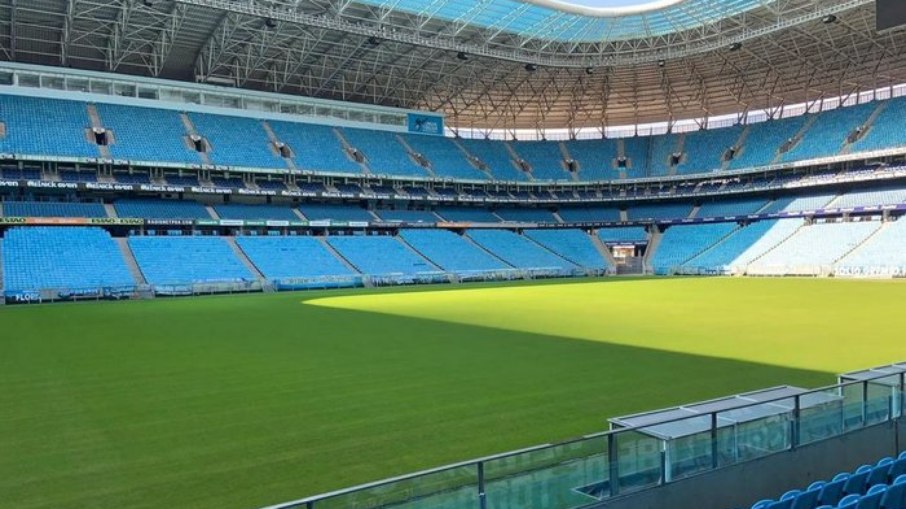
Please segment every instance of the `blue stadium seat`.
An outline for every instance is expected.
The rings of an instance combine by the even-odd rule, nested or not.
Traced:
[[[77,290],[107,288],[130,287],[136,284],[126,264],[121,251],[108,232],[100,228],[88,227],[16,227],[7,232],[2,245],[2,258],[5,291],[10,292],[46,289],[60,289]]]
[[[516,268],[531,269],[552,269],[563,270],[576,268],[574,264],[558,256],[527,239],[513,232],[506,230],[469,230],[467,233],[470,238],[495,255]]]
[[[211,217],[203,205],[193,201],[177,200],[135,199],[123,199],[115,202],[114,207],[119,217],[134,218],[165,219],[210,219]]]
[[[98,203],[52,202],[3,202],[3,212],[6,217],[69,217],[102,218],[107,217],[107,213],[103,205]]]
[[[411,275],[429,272],[438,272],[438,268],[416,253],[408,248],[397,238],[390,236],[332,236],[327,239],[328,243],[363,274],[372,275],[388,275],[392,274]]]
[[[111,155],[116,159],[135,161],[157,161],[193,164],[200,164],[202,160],[197,152],[191,148],[186,141],[187,133],[180,117],[180,112],[173,110],[98,103],[97,109],[103,125],[112,131],[114,142],[109,147]]]
[[[169,237],[131,237],[128,242],[137,263],[146,280],[152,285],[180,285],[196,283],[231,282],[251,281],[256,278],[239,259],[223,238],[208,236],[187,236]]]
[[[511,267],[461,236],[448,230],[423,229],[401,230],[400,236],[416,250],[445,271],[460,273],[487,272],[511,269]]]
[[[252,237],[245,236],[237,238],[237,243],[252,262],[267,279],[281,280],[296,278],[308,278],[351,275],[356,274],[338,259],[316,237],[300,236],[282,236]]]

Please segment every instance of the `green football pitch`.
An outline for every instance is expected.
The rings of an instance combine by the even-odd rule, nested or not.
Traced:
[[[906,285],[892,282],[780,279],[617,279],[607,280],[277,294],[0,308],[0,508],[149,508],[172,507],[248,509],[430,467],[604,430],[607,417],[783,384],[812,387],[833,383],[834,373],[904,360]]]

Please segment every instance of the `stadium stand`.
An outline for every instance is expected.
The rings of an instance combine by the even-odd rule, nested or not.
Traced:
[[[707,273],[715,272],[724,273],[728,271],[734,261],[738,259],[768,233],[771,229],[775,227],[778,221],[774,220],[759,221],[736,230],[722,241],[682,264],[682,270],[694,273],[702,272]]]
[[[803,226],[795,234],[749,265],[747,270],[749,274],[760,275],[813,275],[827,273],[833,264],[862,243],[882,225],[878,221],[863,221],[862,222],[822,223]]]
[[[54,202],[24,202],[8,201],[3,203],[3,214],[8,217],[63,217],[102,218],[107,217],[107,213],[102,204],[98,203]]]
[[[61,170],[59,173],[60,180],[63,182],[98,182],[97,172],[93,171],[71,171]]]
[[[851,191],[843,193],[827,204],[825,208],[847,208],[863,206],[869,206],[899,204],[906,201],[906,189],[900,187],[860,191]]]
[[[169,285],[182,285],[190,283],[217,283],[251,281],[256,278],[237,257],[234,252],[223,238],[210,236],[168,236],[164,237],[144,236],[142,237],[129,237],[128,244],[142,273],[149,284],[154,286]]]
[[[412,159],[404,147],[399,141],[396,133],[372,130],[347,128],[342,131],[351,145],[363,153],[366,159],[366,163],[372,173],[379,174],[419,177],[428,177],[429,173]]]
[[[510,231],[504,230],[492,230],[470,230],[466,233],[471,239],[502,260],[517,268],[526,269],[543,269],[570,270],[575,268],[574,264],[541,247],[530,240]]]
[[[638,178],[650,176],[649,165],[649,138],[635,136],[637,137],[627,138],[619,140],[623,144],[624,150],[624,155],[627,159],[628,164],[624,171],[627,178]]]
[[[606,244],[632,243],[645,242],[648,240],[648,235],[644,227],[634,226],[628,227],[618,227],[602,228],[597,231],[598,238]]]
[[[902,132],[902,119],[906,117],[906,98],[901,97],[888,100],[883,103],[883,109],[878,115],[866,133],[851,146],[851,151],[855,152],[877,150],[902,147],[904,143]]]
[[[404,138],[412,149],[421,154],[429,161],[434,174],[438,176],[466,180],[488,180],[488,175],[477,169],[471,164],[463,151],[458,148],[453,140],[445,137],[418,135],[406,135]]]
[[[778,500],[766,499],[752,504],[751,509],[882,509],[906,509],[906,453],[902,453],[896,458],[886,456],[873,465],[865,464],[850,472],[840,472],[831,479],[814,482],[806,488],[787,491]]]
[[[299,209],[307,220],[326,220],[331,219],[341,221],[374,221],[375,219],[368,211],[355,204],[345,204],[341,205],[329,204],[307,203],[300,206]]]
[[[561,206],[558,211],[559,216],[566,222],[601,221],[620,221],[620,210],[614,207],[596,206]]]
[[[558,143],[543,141],[527,141],[512,144],[517,153],[531,168],[531,173],[535,180],[560,181],[572,179],[570,175],[564,168],[564,159]]]
[[[615,162],[618,157],[618,149],[616,140],[605,139],[598,140],[566,141],[564,145],[571,157],[579,162],[579,179],[588,181],[605,180],[615,180],[619,178],[619,173],[615,166]]]
[[[552,223],[557,222],[551,212],[543,209],[527,208],[500,208],[495,210],[495,214],[506,221],[523,222],[535,222]]]
[[[385,221],[417,222],[432,223],[440,221],[440,219],[430,211],[420,210],[392,209],[383,209],[381,210],[376,210],[375,214]]]
[[[789,151],[781,156],[781,161],[786,162],[830,156],[839,154],[843,148],[848,136],[857,128],[863,125],[877,106],[876,102],[839,108],[817,114],[812,125],[805,133],[800,141]]]
[[[884,224],[879,231],[861,246],[853,251],[837,263],[838,274],[856,276],[879,276],[906,275],[906,221],[902,219]]]
[[[743,251],[740,253],[728,264],[733,272],[743,273],[749,264],[763,256],[790,237],[804,225],[803,220],[799,219],[782,219],[774,222],[770,228]]]
[[[734,216],[753,214],[761,210],[767,205],[767,201],[762,198],[755,198],[753,199],[727,199],[711,201],[702,204],[699,208],[696,217],[711,217]]]
[[[724,161],[724,155],[738,140],[744,128],[740,126],[728,127],[704,130],[687,133],[684,140],[683,160],[677,169],[677,173],[689,174],[710,172],[720,170]]]
[[[167,219],[211,219],[210,215],[204,206],[196,202],[179,200],[133,199],[122,199],[114,202],[114,207],[119,217],[134,218]]]
[[[293,153],[296,165],[301,169],[326,172],[339,172],[357,174],[362,173],[362,167],[348,156],[343,145],[332,127],[323,125],[269,120],[268,123],[279,140],[287,145]]]
[[[285,169],[286,165],[270,142],[261,121],[248,118],[206,114],[192,113],[189,116],[198,133],[206,139],[210,145],[209,157],[212,163],[226,166]]]
[[[821,209],[827,207],[830,202],[834,199],[836,195],[828,194],[821,194],[819,195],[808,195],[791,198],[787,197],[777,199],[761,211],[763,213],[791,212],[797,212]]]
[[[590,236],[582,230],[572,229],[551,229],[547,230],[525,230],[524,235],[568,261],[583,268],[604,270],[610,266],[594,245]]]
[[[340,260],[316,237],[302,236],[260,236],[256,237],[242,236],[237,239],[237,243],[252,262],[266,278],[279,280],[288,279],[351,275],[355,273]]]
[[[136,282],[132,277],[117,245],[108,232],[100,228],[87,227],[18,227],[7,230],[2,247],[2,257],[5,292],[19,292],[46,289],[55,289],[89,293],[102,288],[126,288],[135,286]]]
[[[780,119],[751,124],[748,127],[749,131],[745,141],[740,148],[740,152],[736,154],[730,162],[728,169],[735,170],[752,167],[769,166],[778,156],[781,146],[786,142],[796,136],[805,124],[807,117],[800,116],[787,119]]]
[[[477,222],[490,223],[501,222],[501,218],[495,215],[487,209],[480,208],[452,207],[439,207],[434,211],[445,220],[457,222]]]
[[[713,223],[709,224],[671,226],[664,233],[659,244],[650,261],[652,269],[658,275],[671,274],[687,261],[703,252],[735,231],[739,226],[735,223]]]
[[[88,141],[88,131],[91,125],[86,102],[5,95],[0,95],[0,119],[5,125],[5,136],[0,137],[0,152],[34,155],[83,158],[99,158],[100,154],[97,145]]]
[[[679,135],[671,134],[656,136],[649,138],[650,149],[650,154],[648,176],[668,176],[676,173],[675,167],[671,166],[671,157],[679,152]]]
[[[397,238],[390,236],[378,236],[330,236],[327,241],[340,255],[363,274],[380,276],[393,274],[412,275],[423,273],[437,272],[438,268],[412,250],[408,248]]]
[[[504,270],[511,269],[511,267],[474,244],[467,239],[451,231],[426,229],[410,230],[400,231],[401,238],[435,265],[446,271],[463,274]]]
[[[628,210],[628,215],[630,219],[639,220],[684,218],[689,216],[692,210],[692,206],[687,203],[665,203],[661,204],[642,204],[630,206]]]
[[[226,219],[251,220],[275,220],[298,221],[300,218],[292,212],[292,209],[287,206],[271,205],[229,204],[221,204],[213,206],[219,218]]]
[[[526,173],[516,168],[515,164],[504,143],[495,141],[467,139],[463,139],[459,141],[463,146],[472,156],[476,157],[487,166],[490,172],[497,180],[514,181],[525,181],[530,179]]]
[[[116,159],[136,161],[156,161],[198,164],[202,162],[197,152],[191,148],[186,140],[187,134],[179,113],[172,110],[99,103],[96,108],[104,127],[112,131],[114,142],[109,147],[111,155]]]

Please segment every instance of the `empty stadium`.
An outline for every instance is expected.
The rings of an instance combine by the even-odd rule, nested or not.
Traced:
[[[475,509],[772,509],[906,509],[906,351],[903,347],[906,245],[906,7],[896,0],[343,0],[2,0],[0,15],[0,508]]]

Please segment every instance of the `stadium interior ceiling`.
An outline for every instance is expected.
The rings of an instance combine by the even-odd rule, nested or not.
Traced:
[[[472,129],[576,129],[670,121],[767,110],[906,83],[906,37],[903,32],[876,33],[874,0],[687,0],[653,11],[617,15],[602,22],[641,27],[635,32],[575,32],[588,17],[565,10],[551,14],[530,28],[516,28],[503,21],[481,24],[482,15],[510,4],[520,6],[511,13],[514,18],[540,6],[538,2],[439,0],[432,2],[365,0],[0,0],[0,57],[10,61],[116,72],[372,104],[445,112],[448,126]],[[440,15],[458,8],[470,14],[451,21]],[[401,7],[424,4],[420,13]]]

